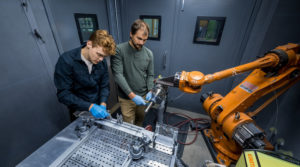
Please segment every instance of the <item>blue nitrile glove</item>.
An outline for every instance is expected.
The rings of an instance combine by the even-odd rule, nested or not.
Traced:
[[[145,101],[141,96],[137,95],[131,100],[137,105],[146,105],[146,102]]]
[[[107,117],[108,115],[108,113],[106,111],[106,106],[94,104],[91,105],[93,105],[90,110],[90,111],[95,118],[102,118],[102,119]]]
[[[146,95],[146,100],[149,101],[151,100],[153,95],[152,91],[149,91]]]
[[[104,109],[106,112],[106,106],[102,105],[100,105],[100,108]]]

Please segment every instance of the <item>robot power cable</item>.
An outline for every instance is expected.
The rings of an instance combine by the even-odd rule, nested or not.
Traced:
[[[198,136],[198,132],[206,128],[198,128],[198,125],[201,124],[206,124],[210,122],[210,120],[205,118],[192,118],[185,114],[179,113],[169,113],[171,114],[167,116],[165,122],[166,120],[166,124],[169,125],[176,127],[179,129],[183,126],[188,123],[194,123],[195,125],[195,129],[190,131],[189,130],[185,131],[179,131],[179,134],[185,133],[188,134],[194,133],[195,136],[192,141],[188,142],[183,142],[178,140],[177,142],[183,145],[189,145],[193,144],[196,140]],[[171,124],[168,123],[168,120],[171,115],[176,115],[181,116],[187,119],[181,121],[171,125]]]

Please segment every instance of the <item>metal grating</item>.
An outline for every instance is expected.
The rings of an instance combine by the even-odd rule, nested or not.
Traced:
[[[137,137],[119,130],[107,126],[103,126],[100,128],[96,128],[92,130],[84,140],[69,154],[63,160],[58,166],[67,167],[91,167],[95,166],[100,167],[125,166],[127,160],[129,156],[128,146],[132,141],[137,139]],[[149,152],[145,153],[143,158],[132,162],[127,166],[140,167],[142,166],[147,167],[166,167],[170,165],[172,157],[173,148],[169,146],[165,146],[161,143],[156,143],[154,149],[152,145]]]

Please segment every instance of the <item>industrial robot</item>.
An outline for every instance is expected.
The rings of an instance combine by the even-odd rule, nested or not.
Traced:
[[[257,114],[264,108],[293,85],[300,80],[300,55],[299,53],[300,45],[298,44],[289,43],[283,46],[279,46],[252,62],[231,68],[211,74],[205,75],[199,71],[185,72],[187,71],[177,72],[174,76],[158,79],[156,81],[156,90],[153,91],[155,95],[151,103],[155,103],[160,96],[160,92],[168,86],[177,87],[182,91],[186,93],[199,93],[203,85],[212,83],[212,82],[240,74],[245,72],[252,71],[246,78],[225,96],[212,92],[201,95],[201,100],[203,103],[203,107],[211,119],[210,129],[204,129],[204,134],[209,140],[217,154],[215,158],[221,164],[228,166],[232,163],[236,162],[244,149],[259,149],[274,150],[273,145],[265,138],[266,134],[261,128],[257,126],[253,118]],[[274,91],[274,95],[268,99],[254,111],[248,111],[248,108],[252,106],[256,101]]]

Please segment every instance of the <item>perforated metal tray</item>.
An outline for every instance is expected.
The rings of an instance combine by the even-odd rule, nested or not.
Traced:
[[[150,132],[139,127],[127,123],[119,124],[113,119],[111,120],[96,121],[96,126],[92,126],[87,133],[79,142],[75,143],[51,164],[51,166],[74,167],[85,167],[100,166],[105,167],[134,166],[139,167],[143,166],[148,167],[163,167],[174,166],[175,160],[176,159],[177,145],[173,138],[178,137],[173,134],[166,136],[156,133]],[[149,138],[153,141],[149,146],[148,151],[144,153],[142,158],[138,160],[132,160],[130,155],[128,146],[132,141],[145,136]],[[158,126],[160,132],[163,126]],[[174,133],[173,128],[171,133]]]

